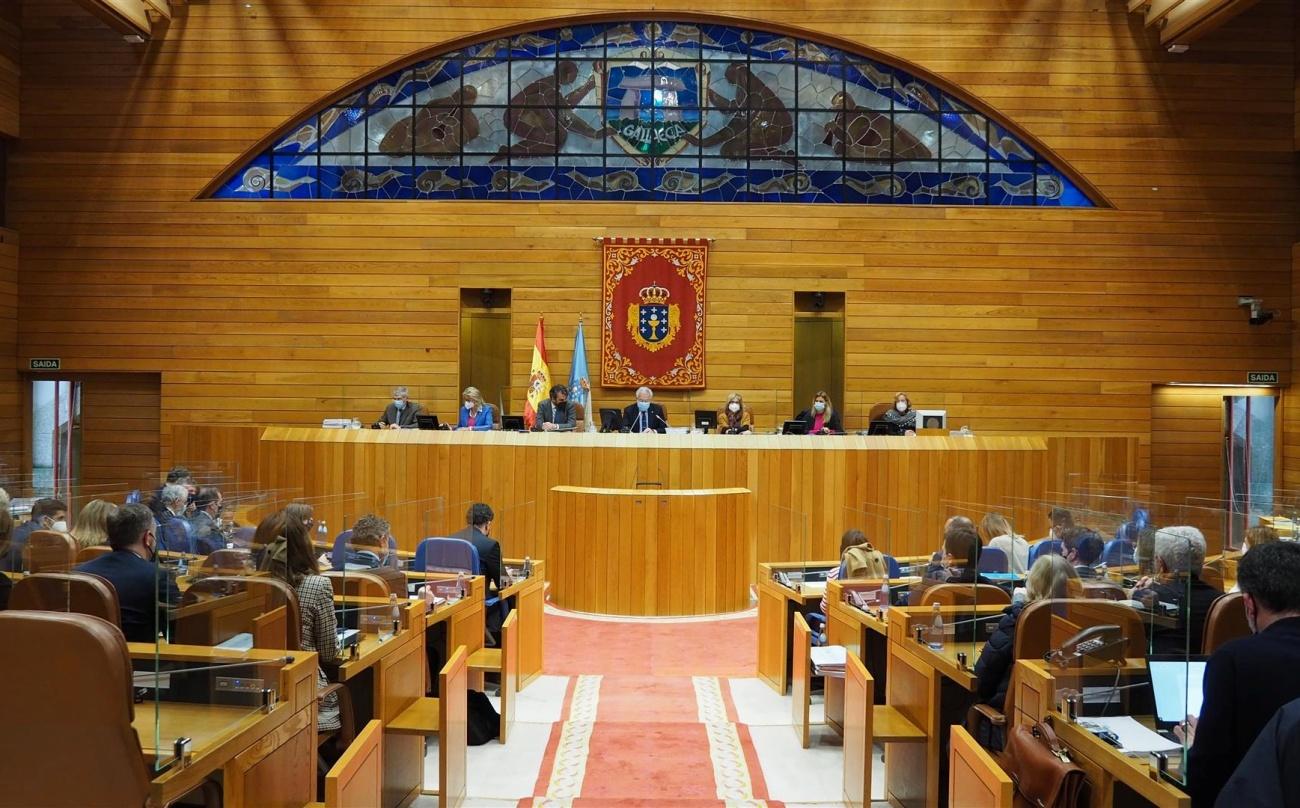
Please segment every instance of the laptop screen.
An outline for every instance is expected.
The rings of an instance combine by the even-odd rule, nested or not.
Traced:
[[[1148,667],[1153,689],[1157,718],[1161,724],[1174,724],[1183,722],[1187,715],[1199,716],[1202,704],[1202,690],[1206,661],[1205,657],[1179,658],[1164,658],[1153,657],[1148,659]]]

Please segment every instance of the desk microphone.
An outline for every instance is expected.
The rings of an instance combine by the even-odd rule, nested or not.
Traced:
[[[650,412],[655,416],[666,430],[669,426],[664,418],[660,415],[658,411],[652,410]]]

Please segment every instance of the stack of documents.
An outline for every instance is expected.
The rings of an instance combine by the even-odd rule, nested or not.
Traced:
[[[322,423],[322,428],[349,429],[353,419],[347,418],[325,418]]]
[[[846,649],[842,646],[813,646],[811,650],[810,658],[816,675],[834,678],[841,678],[845,677]]]

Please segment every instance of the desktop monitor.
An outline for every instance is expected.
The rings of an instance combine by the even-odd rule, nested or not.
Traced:
[[[501,427],[503,431],[514,431],[518,432],[525,431],[524,418],[518,415],[501,415]]]
[[[696,428],[707,430],[712,429],[716,429],[718,425],[717,417],[717,413],[711,410],[695,410],[694,419]]]
[[[437,415],[425,415],[421,414],[416,416],[417,428],[421,430],[433,430],[440,429],[440,423]]]
[[[599,410],[601,427],[600,432],[620,432],[623,426],[622,421],[622,415],[619,409],[611,408],[602,408]]]
[[[802,420],[795,419],[784,421],[781,430],[781,434],[786,435],[807,435],[807,424]]]
[[[884,435],[895,436],[902,435],[903,431],[898,424],[892,422],[881,420],[874,420],[869,423],[868,435]]]
[[[917,429],[947,429],[946,410],[917,410],[915,421],[915,425]]]
[[[1207,656],[1149,655],[1147,663],[1155,704],[1157,723],[1164,729],[1186,721],[1187,715],[1198,716],[1201,710],[1203,682]]]

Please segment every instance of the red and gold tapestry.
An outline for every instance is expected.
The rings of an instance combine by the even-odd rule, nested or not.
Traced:
[[[602,347],[601,384],[608,387],[705,388],[705,319],[708,240],[701,239],[606,239],[603,243]]]

